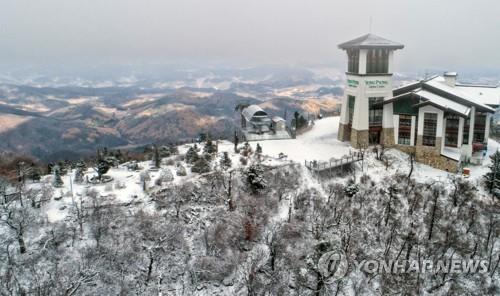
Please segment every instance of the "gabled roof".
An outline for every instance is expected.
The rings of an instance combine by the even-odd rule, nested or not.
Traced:
[[[464,117],[468,117],[470,111],[469,107],[456,102],[449,99],[433,93],[423,89],[419,89],[421,90],[414,91],[413,94],[419,97],[425,101],[423,101],[415,106],[421,106],[430,104],[436,107],[445,111],[451,111],[460,115]]]
[[[453,87],[447,84],[445,78],[441,76],[434,76],[426,80],[409,84],[405,86],[394,89],[392,98],[385,100],[384,105],[408,97],[418,97],[422,101],[414,106],[418,107],[428,105],[432,105],[442,110],[452,112],[464,117],[468,117],[472,106],[476,107],[478,111],[493,113],[496,111],[488,105],[495,106],[500,105],[500,91],[497,87],[477,86],[466,86],[459,84]],[[492,104],[496,102],[499,105]]]
[[[285,122],[285,121],[282,117],[276,116],[275,115],[272,119],[273,122]]]
[[[436,92],[436,90],[443,92],[445,96],[451,99],[455,99],[455,101],[460,100],[467,101],[462,103],[468,104],[466,102],[474,106],[481,111],[494,112],[496,111],[482,102],[484,101],[480,97],[472,96],[466,92],[463,92],[461,88],[453,87],[447,84],[446,83],[444,77],[438,76],[434,78],[424,82],[423,85],[423,89],[435,89],[431,92]]]
[[[394,42],[376,35],[370,33],[347,42],[338,45],[339,48],[344,50],[351,49],[362,49],[381,48],[394,49],[392,50],[400,49],[404,48],[404,45],[396,42]]]
[[[475,100],[479,101],[488,106],[496,108],[496,107],[500,106],[500,87],[496,86],[475,85],[463,84],[456,84],[455,88],[459,89],[463,93]]]

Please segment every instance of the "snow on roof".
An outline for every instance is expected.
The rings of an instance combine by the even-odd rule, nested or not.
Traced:
[[[433,104],[442,107],[442,108],[451,110],[464,116],[469,116],[470,108],[461,104],[444,97],[438,95],[433,93],[426,90],[421,89],[414,92],[413,93]],[[425,104],[425,102],[420,104]]]
[[[243,108],[242,114],[247,120],[251,120],[255,115],[260,116],[267,116],[267,113],[261,108],[257,105],[251,105],[244,109]],[[258,113],[260,114],[257,114]]]
[[[344,50],[353,48],[358,49],[381,48],[393,49],[395,50],[404,48],[404,45],[396,42],[394,42],[376,35],[370,33],[362,36],[358,38],[352,40],[338,45],[339,48]]]
[[[495,107],[500,106],[500,87],[496,86],[483,86],[475,85],[457,84],[455,87],[459,89],[459,90],[475,100],[479,101],[483,104]]]
[[[274,116],[272,119],[273,122],[277,122],[284,121],[282,122],[286,121],[282,118],[278,116]]]
[[[430,86],[462,99],[469,102],[474,105],[481,107],[482,109],[486,109],[487,111],[494,112],[495,110],[488,106],[484,104],[482,99],[477,96],[471,96],[471,94],[467,92],[464,92],[462,87],[454,87],[447,85],[443,76],[438,76],[425,82],[422,84]]]

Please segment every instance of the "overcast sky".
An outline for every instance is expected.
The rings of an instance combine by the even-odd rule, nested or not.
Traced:
[[[370,17],[372,17],[372,33],[406,44],[406,48],[396,54],[397,67],[409,71],[416,71],[428,67],[453,69],[458,68],[500,68],[500,0],[400,0],[365,1],[307,0],[47,0],[0,0],[0,63],[114,63],[174,61],[213,61],[255,63],[342,65],[345,57],[336,45],[369,32]]]

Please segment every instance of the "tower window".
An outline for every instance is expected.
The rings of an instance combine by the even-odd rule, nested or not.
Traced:
[[[372,49],[367,51],[367,74],[387,74],[389,70],[389,49]]]
[[[347,49],[348,61],[348,72],[358,74],[359,72],[359,50],[355,49],[349,49],[348,51]]]
[[[424,119],[423,140],[423,145],[426,146],[435,146],[436,142],[437,120],[437,114],[435,113],[424,113]]]

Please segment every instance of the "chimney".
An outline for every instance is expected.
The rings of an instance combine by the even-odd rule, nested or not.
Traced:
[[[451,87],[455,87],[457,80],[457,73],[455,72],[447,72],[443,74],[445,75],[444,76],[445,82],[446,84]]]

